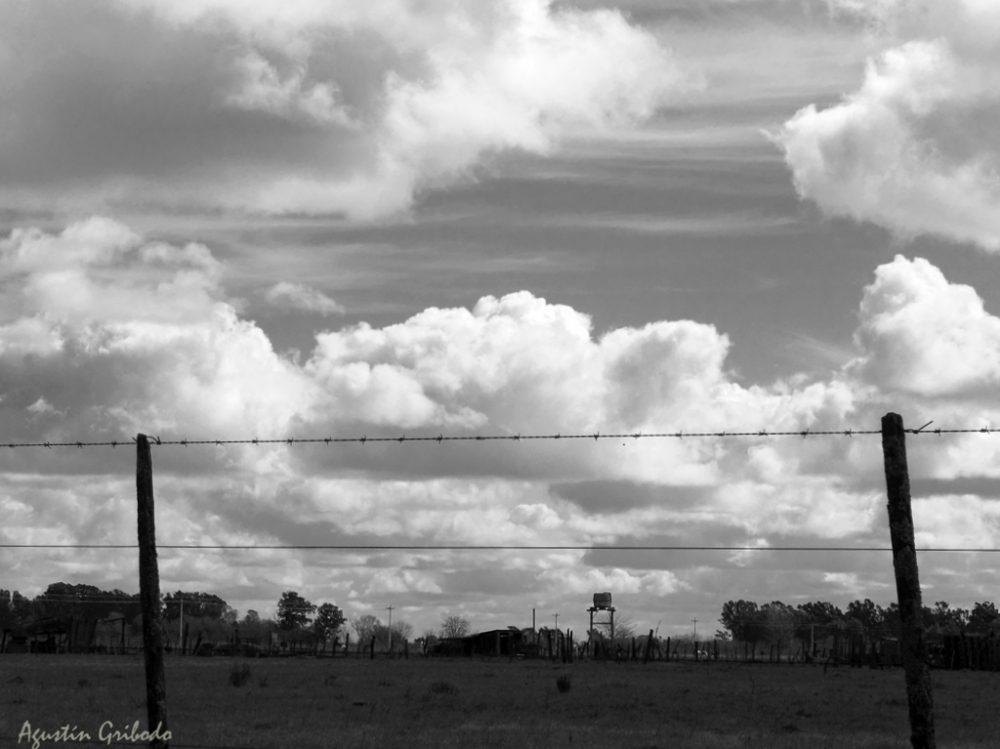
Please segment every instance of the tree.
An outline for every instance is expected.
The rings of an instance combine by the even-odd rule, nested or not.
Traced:
[[[739,640],[750,644],[752,648],[756,648],[756,643],[766,636],[766,623],[757,604],[750,601],[738,600],[740,601],[730,601],[724,604],[719,622],[732,634],[734,640]]]
[[[220,617],[219,617],[222,622],[229,625],[236,625],[238,621],[238,611],[230,606],[226,605]]]
[[[400,620],[392,624],[393,641],[408,641],[412,637],[414,630],[413,625],[404,620]]]
[[[177,619],[180,614],[180,600],[183,599],[183,609],[185,617],[220,619],[230,607],[218,595],[199,592],[184,592],[179,590],[172,594],[166,594],[163,599],[166,604],[166,618],[171,619]]]
[[[308,625],[310,620],[309,616],[316,610],[315,606],[294,591],[287,591],[282,594],[277,606],[277,618],[280,629],[287,631],[301,629]]]
[[[846,617],[859,621],[865,632],[870,633],[883,628],[885,623],[885,613],[883,609],[869,599],[862,601],[852,601],[848,606],[846,612]]]
[[[795,635],[797,627],[804,616],[793,607],[779,601],[775,601],[764,605],[759,609],[765,636],[771,642],[789,644]]]
[[[982,634],[987,634],[996,629],[1000,628],[1000,613],[992,602],[976,602],[969,615],[968,622],[968,631],[973,633]]]
[[[441,638],[454,638],[467,636],[470,631],[470,625],[469,621],[459,616],[448,616],[443,620],[441,628]]]
[[[844,615],[840,608],[830,603],[829,602],[809,602],[805,604],[801,604],[796,608],[805,615],[808,623],[823,625],[828,624],[833,621],[843,619]]]
[[[255,610],[249,609],[243,620],[243,625],[249,625],[258,624],[260,621],[259,613]]]
[[[367,645],[382,623],[378,618],[371,614],[367,614],[351,620],[351,625],[357,634],[359,642],[358,643],[359,648]]]
[[[324,603],[319,608],[313,626],[317,636],[321,640],[326,640],[335,637],[337,632],[346,621],[344,615],[338,607],[330,603]]]
[[[946,601],[937,601],[934,610],[924,606],[922,611],[925,626],[930,630],[934,630],[942,634],[958,635],[965,632],[970,619],[970,611],[963,609],[952,609]]]

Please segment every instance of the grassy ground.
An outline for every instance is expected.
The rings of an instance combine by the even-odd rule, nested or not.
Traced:
[[[910,745],[903,671],[833,668],[825,675],[821,667],[688,663],[625,664],[582,662],[565,665],[539,661],[480,660],[360,660],[185,658],[168,657],[166,664],[168,724],[176,746],[417,749],[447,747],[577,747],[729,749],[904,749]],[[98,727],[106,720],[122,731],[137,721],[146,726],[143,660],[133,656],[1,655],[0,660],[0,739],[16,739],[25,722],[49,732],[68,724],[98,740]],[[1000,673],[933,672],[938,746],[944,749],[1000,747]],[[246,664],[250,675],[239,687],[231,684],[231,671]],[[567,675],[570,689],[560,692],[556,682]],[[0,749],[18,744],[0,740]]]

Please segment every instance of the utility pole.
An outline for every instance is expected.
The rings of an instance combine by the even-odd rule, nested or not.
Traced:
[[[179,633],[178,648],[178,653],[182,653],[183,641],[183,597],[180,597]]]
[[[392,648],[392,611],[394,607],[390,606],[386,608],[389,612],[388,638],[388,645],[390,656],[391,658]]]
[[[554,613],[555,625],[555,629],[558,630],[558,621],[559,615],[557,612],[555,615]]]
[[[695,641],[697,641],[697,624],[698,620],[697,619],[693,619],[692,621],[694,625],[693,636]]]

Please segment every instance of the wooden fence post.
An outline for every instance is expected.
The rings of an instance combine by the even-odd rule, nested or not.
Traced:
[[[140,596],[145,664],[148,726],[149,733],[156,737],[149,744],[155,749],[162,749],[169,746],[170,733],[167,729],[167,719],[165,701],[165,676],[163,660],[163,638],[161,629],[160,594],[155,536],[153,483],[150,447],[146,434],[138,434],[136,439],[137,449],[137,506],[139,558]]]
[[[889,523],[895,576],[902,628],[901,633],[902,656],[906,679],[911,731],[911,743],[914,749],[932,749],[936,747],[931,686],[922,618],[922,602],[916,556],[903,422],[901,416],[890,412],[881,418],[881,432],[887,490]]]

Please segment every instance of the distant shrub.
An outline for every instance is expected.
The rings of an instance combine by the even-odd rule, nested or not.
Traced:
[[[561,693],[565,693],[571,690],[571,680],[569,675],[563,675],[558,678],[556,682],[558,691]]]
[[[430,685],[429,691],[433,694],[444,694],[453,695],[458,694],[458,688],[446,681],[437,681]]]
[[[251,666],[245,663],[232,665],[229,674],[229,682],[232,686],[239,687],[246,683],[250,678],[252,674]]]

